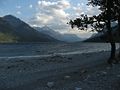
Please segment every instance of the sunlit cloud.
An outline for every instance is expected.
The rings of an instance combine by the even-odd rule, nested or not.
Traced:
[[[91,16],[99,14],[101,12],[98,8],[100,7],[87,6],[87,4],[85,9],[85,5],[83,3],[81,4],[77,4],[77,6],[75,7],[73,7],[73,9],[76,13],[76,16],[80,16],[82,14],[88,14],[86,15]]]
[[[16,6],[17,9],[21,9],[21,6]]]
[[[21,15],[22,14],[21,11],[17,11],[16,14]]]
[[[29,8],[33,8],[33,5],[31,4],[30,3]]]
[[[25,21],[32,26],[37,26],[41,27],[46,25],[50,27],[51,29],[56,30],[60,32],[66,32],[70,33],[71,28],[70,25],[67,24],[67,21],[68,23],[70,19],[74,19],[82,14],[86,14],[91,15],[98,14],[100,12],[97,7],[87,6],[86,7],[87,0],[12,0],[12,3],[11,0],[0,0],[0,15],[3,16],[9,14],[7,13],[14,15],[19,18]],[[72,31],[72,33],[75,32],[77,34],[80,32]],[[81,30],[80,33],[82,32],[83,33]]]
[[[69,1],[65,0],[60,0],[58,1],[53,1],[55,2],[49,1],[38,1],[38,5],[36,14],[34,16],[30,21],[30,23],[34,25],[36,24],[38,26],[48,25],[54,28],[55,29],[63,29],[63,25],[65,27],[67,27],[67,24],[66,24],[68,20],[69,15],[70,14],[64,11],[69,8],[70,8],[71,5]]]

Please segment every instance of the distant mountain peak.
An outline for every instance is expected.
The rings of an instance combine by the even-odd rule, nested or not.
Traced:
[[[16,27],[25,22],[23,22],[23,21],[16,17],[12,15],[7,15],[2,18],[11,24],[11,25]]]
[[[5,17],[9,17],[16,18],[16,17],[10,14],[8,15],[3,16]]]
[[[46,25],[43,27],[42,28],[42,29],[47,30],[53,30],[51,28]]]
[[[21,21],[20,19],[12,15],[7,15],[2,18],[8,19]]]
[[[75,42],[83,40],[80,38],[75,34],[68,34],[70,33],[63,34],[59,33],[59,32],[52,29],[47,26],[43,26],[45,27],[35,27],[33,28],[40,32],[44,34],[50,35],[52,37],[58,40],[66,42]]]
[[[8,33],[8,30],[13,34],[18,37],[18,41],[23,42],[57,42],[59,41],[50,36],[45,34],[41,33],[38,31],[34,29],[28,24],[20,19],[12,15],[7,15],[3,17],[1,21],[0,19],[1,22],[0,27],[0,29],[5,31],[5,29]]]

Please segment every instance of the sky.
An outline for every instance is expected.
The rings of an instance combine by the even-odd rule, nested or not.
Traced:
[[[70,19],[75,19],[75,18],[80,16],[80,14],[96,15],[97,14],[100,12],[97,8],[98,7],[87,6],[87,0],[0,0],[0,16],[4,16],[10,14],[15,16],[21,19],[32,26],[36,26],[40,27],[47,26],[54,30],[58,31],[62,33],[71,33],[79,35],[79,36],[85,38],[83,37],[88,37],[93,33],[87,32],[79,31],[75,29],[71,29],[69,25],[67,25],[67,21],[68,23]]]

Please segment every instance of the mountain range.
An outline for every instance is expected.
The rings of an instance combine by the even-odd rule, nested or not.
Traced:
[[[35,29],[40,32],[48,35],[58,40],[66,42],[75,42],[82,41],[82,39],[77,36],[78,35],[68,33],[64,34],[62,34],[57,31],[55,31],[46,26],[45,26],[41,28],[39,27],[32,27]]]
[[[104,32],[102,32],[100,33],[94,34],[89,38],[84,41],[85,42],[108,42],[108,36],[107,32],[102,33]],[[120,42],[120,36],[118,34],[118,26],[119,25],[116,24],[112,25],[112,30],[113,38],[115,42]],[[103,30],[106,31],[108,30]]]
[[[16,17],[12,15],[7,15],[3,17],[0,17],[0,42],[8,42],[6,41],[11,42],[62,42],[60,41],[69,42],[74,42],[82,40],[76,35],[74,34],[61,34],[58,32],[53,30],[48,27],[44,26],[46,27],[32,27],[23,21]]]
[[[8,16],[4,16],[3,19],[7,21],[14,29],[14,33],[15,33],[17,37],[19,37],[18,41],[25,42],[52,42],[57,41],[57,40],[49,36],[39,32],[31,27],[31,26],[26,23],[18,18],[15,17],[11,15],[6,15]]]
[[[28,24],[18,18],[14,17],[16,16],[9,15],[7,15],[3,17],[0,17],[0,42],[78,42],[84,40],[80,38],[75,34],[62,34],[57,31],[53,30],[50,28],[46,26],[42,27],[32,27]],[[109,41],[107,39],[107,34],[106,32],[104,33],[100,33],[94,34],[89,38],[84,41],[86,42],[105,42]],[[113,23],[112,26],[112,32],[114,36],[114,39],[117,41],[115,42],[120,42],[120,41],[117,30],[118,28],[117,24],[115,23]]]

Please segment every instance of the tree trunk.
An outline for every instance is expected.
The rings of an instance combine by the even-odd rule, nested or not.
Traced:
[[[115,58],[116,48],[115,42],[113,38],[111,24],[111,4],[112,4],[111,0],[107,0],[106,5],[107,3],[107,9],[106,14],[107,12],[107,21],[106,25],[108,30],[108,36],[109,42],[111,46],[111,54],[109,60],[108,58],[108,63],[111,64],[112,64]]]
[[[111,64],[114,62],[114,60],[116,60],[115,57],[116,49],[116,45],[113,39],[113,36],[111,32],[110,33],[110,29],[107,30],[109,30],[108,33],[109,42],[111,46],[111,52],[109,60],[108,58],[108,63]],[[115,62],[116,62],[116,61],[115,61]]]
[[[115,43],[111,43],[111,54],[110,59],[115,59],[116,46]]]
[[[120,14],[119,12],[118,23],[118,29],[119,37],[118,35],[119,41],[118,39],[119,45],[119,53],[118,57],[120,60]]]

